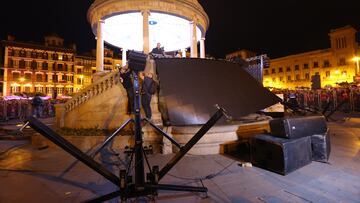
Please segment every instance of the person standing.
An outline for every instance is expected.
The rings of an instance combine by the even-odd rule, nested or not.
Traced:
[[[145,113],[145,115],[147,119],[151,119],[152,115],[151,104],[152,95],[156,93],[158,87],[157,83],[153,80],[153,76],[152,73],[147,73],[145,76],[143,72],[142,74],[141,72],[140,77],[142,79],[141,98],[141,103]]]
[[[120,69],[120,76],[122,80],[122,84],[125,89],[127,93],[128,104],[127,105],[127,114],[133,114],[134,112],[134,95],[133,84],[131,76],[131,70],[126,67],[128,66],[126,66]]]
[[[40,118],[42,113],[42,108],[43,102],[39,94],[36,94],[34,98],[32,100],[33,112],[33,116],[37,118]]]

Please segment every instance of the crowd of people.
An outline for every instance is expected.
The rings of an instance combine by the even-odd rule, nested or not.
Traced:
[[[308,90],[304,89],[300,90],[273,90],[274,93],[279,94],[283,94],[285,101],[292,105],[296,107],[296,105],[301,108],[305,108],[310,109],[321,111],[330,111],[337,110],[347,112],[360,112],[360,88],[355,86],[356,87],[336,88],[331,88],[315,90]]]
[[[27,117],[32,115],[39,118],[55,117],[55,109],[54,104],[64,102],[66,101],[62,99],[52,99],[48,97],[40,97],[40,95],[36,95],[33,97],[9,97],[11,98],[4,97],[0,97],[0,121],[4,122],[9,120],[16,119],[25,120]]]

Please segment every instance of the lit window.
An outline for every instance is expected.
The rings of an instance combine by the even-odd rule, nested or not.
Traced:
[[[62,55],[58,55],[58,60],[63,60],[63,56]]]

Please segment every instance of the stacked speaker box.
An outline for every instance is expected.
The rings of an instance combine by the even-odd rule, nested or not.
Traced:
[[[311,151],[311,141],[310,137],[304,137],[296,139],[290,139],[280,138],[269,135],[263,135],[256,135],[252,141],[251,155],[252,159],[252,163],[256,166],[284,175],[294,171],[299,168],[311,163],[312,158]]]
[[[330,154],[330,138],[325,118],[322,116],[313,116],[309,117],[302,117],[275,119],[270,121],[270,129],[271,131],[269,135],[264,135],[264,134],[253,137],[251,144],[251,160],[254,165],[280,174],[285,175],[310,163],[313,161],[327,162]]]

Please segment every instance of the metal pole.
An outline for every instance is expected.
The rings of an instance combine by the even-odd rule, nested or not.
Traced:
[[[134,93],[135,97],[134,99],[135,117],[135,145],[134,149],[135,157],[135,186],[137,190],[143,190],[145,189],[144,184],[145,183],[143,155],[142,150],[142,144],[143,142],[141,125],[140,104],[140,90],[138,76],[136,71],[132,72],[133,78]]]

